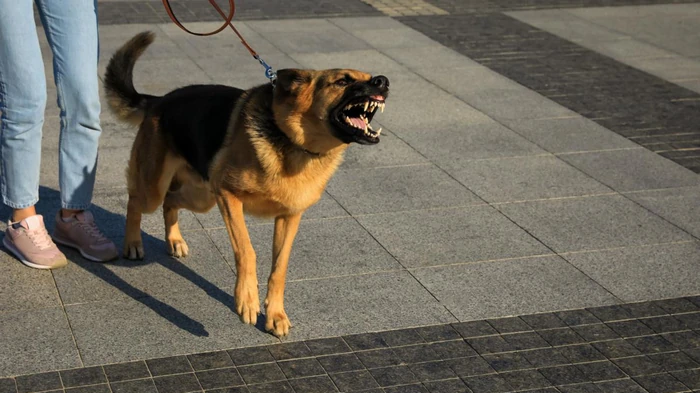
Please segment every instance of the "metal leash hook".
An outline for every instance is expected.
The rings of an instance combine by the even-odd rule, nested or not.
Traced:
[[[264,61],[260,57],[245,40],[235,27],[231,23],[235,13],[235,4],[234,0],[228,0],[230,8],[228,15],[225,14],[218,5],[215,0],[208,0],[211,4],[224,19],[224,24],[215,30],[207,33],[199,33],[188,30],[176,17],[168,0],[162,0],[164,6],[171,20],[184,31],[190,34],[198,36],[208,36],[216,34],[222,31],[228,25],[238,37],[242,43],[253,57],[265,68],[265,74],[274,88],[277,78],[276,71]]]
[[[265,76],[269,79],[271,84],[272,84],[273,88],[275,87],[277,78],[277,75],[274,69],[265,62],[259,55],[255,54],[254,58],[258,60],[260,63],[265,69]]]

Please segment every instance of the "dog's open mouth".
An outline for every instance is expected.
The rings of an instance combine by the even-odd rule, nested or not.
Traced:
[[[370,124],[377,111],[383,111],[385,106],[385,97],[381,95],[371,95],[373,96],[357,97],[353,98],[340,105],[336,111],[336,114],[333,118],[336,126],[353,137],[357,143],[370,144],[378,143],[381,132],[381,127],[376,130]]]

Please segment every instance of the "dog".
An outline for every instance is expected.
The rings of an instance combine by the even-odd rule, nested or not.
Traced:
[[[203,213],[217,205],[226,227],[235,256],[237,275],[234,297],[237,312],[245,323],[256,324],[260,309],[255,255],[244,220],[244,214],[274,218],[273,259],[265,302],[266,330],[279,337],[288,335],[291,324],[284,308],[284,288],[289,257],[303,212],[319,200],[328,182],[337,169],[349,144],[373,145],[379,142],[381,129],[373,130],[370,123],[377,111],[383,111],[389,91],[389,79],[383,75],[375,76],[353,69],[283,69],[278,71],[275,85],[263,84],[247,90],[221,85],[191,85],[176,89],[161,97],[138,93],[133,84],[133,69],[138,58],[154,40],[155,35],[148,31],[136,35],[115,52],[108,64],[103,82],[109,107],[119,120],[138,126],[127,169],[128,202],[123,253],[128,259],[143,259],[144,253],[140,226],[143,213],[151,213],[162,205],[168,253],[177,258],[188,255],[188,247],[178,227],[178,210],[183,209]]]

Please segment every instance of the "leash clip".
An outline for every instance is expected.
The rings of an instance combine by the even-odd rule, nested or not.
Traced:
[[[273,68],[266,63],[260,56],[256,54],[254,58],[259,61],[261,65],[265,68],[265,75],[270,81],[273,87],[275,86],[277,77],[276,73]]]

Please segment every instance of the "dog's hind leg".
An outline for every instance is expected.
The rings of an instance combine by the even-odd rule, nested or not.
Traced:
[[[287,335],[291,326],[292,326],[284,309],[284,292],[288,262],[294,240],[298,230],[301,214],[287,216],[280,216],[275,219],[275,223],[273,247],[273,261],[271,273],[268,280],[268,288],[265,302],[266,310],[266,330],[271,332],[278,337]]]
[[[153,213],[162,203],[168,189],[176,172],[183,164],[183,160],[169,153],[159,136],[155,134],[154,127],[148,127],[148,120],[140,128],[133,146],[127,173],[127,179],[129,198],[127,207],[126,228],[123,250],[124,256],[129,259],[143,259],[145,255],[141,233],[141,219],[143,213]]]
[[[177,258],[187,256],[189,252],[189,248],[180,231],[179,224],[179,209],[185,209],[193,212],[204,213],[212,209],[216,204],[216,199],[199,175],[195,174],[188,168],[182,168],[174,177],[169,190],[165,197],[163,204],[163,215],[164,219],[167,250],[169,254]]]

